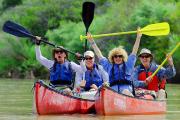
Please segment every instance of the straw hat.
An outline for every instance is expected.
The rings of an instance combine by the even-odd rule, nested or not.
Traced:
[[[148,54],[152,57],[153,57],[151,51],[149,49],[145,48],[141,49],[141,50],[138,56],[140,57],[140,55],[144,54]]]

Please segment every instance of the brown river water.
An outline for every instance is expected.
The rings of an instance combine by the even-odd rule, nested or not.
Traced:
[[[34,114],[33,115],[32,109],[33,97],[33,93],[32,89],[34,81],[30,80],[24,80],[4,79],[0,79],[0,120],[180,120],[180,84],[167,84],[167,85],[166,89],[168,94],[167,107],[167,113],[162,115],[129,115],[109,116],[100,116],[93,114],[85,114],[61,115],[53,115],[41,116]]]

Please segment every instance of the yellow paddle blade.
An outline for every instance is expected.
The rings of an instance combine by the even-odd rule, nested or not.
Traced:
[[[166,22],[162,22],[164,23],[160,23],[152,24],[148,25],[140,30],[142,33],[143,34],[150,36],[154,36],[167,35],[169,34],[170,30],[169,24]]]

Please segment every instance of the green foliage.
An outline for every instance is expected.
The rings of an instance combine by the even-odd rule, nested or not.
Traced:
[[[3,0],[2,3],[2,7],[4,10],[11,7],[16,7],[14,6],[18,5],[22,4],[22,0]]]
[[[95,2],[96,6],[94,19],[89,29],[92,34],[97,34],[117,32],[126,31],[136,30],[138,26],[143,27],[149,24],[166,21],[170,24],[171,30],[170,35],[166,36],[152,37],[143,35],[141,42],[140,49],[144,47],[149,48],[153,53],[158,64],[164,60],[166,53],[171,51],[176,44],[176,43],[180,41],[180,2],[176,0],[150,0],[152,1],[144,0],[103,0],[99,1],[93,0],[89,0]],[[84,45],[84,41],[80,41],[79,36],[85,34],[85,28],[81,18],[82,2],[84,1],[78,0],[23,0],[23,3],[17,6],[14,6],[4,11],[2,5],[0,7],[0,26],[1,28],[4,22],[9,19],[21,24],[24,26],[35,35],[48,37],[49,41],[57,44],[63,46],[68,49],[75,52],[83,53]],[[30,40],[19,38],[13,37],[5,34],[0,31],[0,53],[1,57],[0,62],[0,76],[4,75],[8,76],[9,71],[18,71],[22,74],[18,75],[21,77],[25,77],[27,71],[33,71],[35,76],[42,78],[45,74],[48,79],[48,70],[38,63],[35,57],[34,46]],[[108,55],[109,50],[122,44],[130,54],[137,35],[124,35],[112,37],[106,37],[98,39],[95,39],[102,52],[104,56]],[[42,45],[41,47],[43,55],[50,59],[51,59],[51,47],[46,46]],[[174,61],[176,66],[180,65],[180,60],[178,59],[180,56],[180,52],[176,51],[174,55]],[[69,60],[75,60],[74,56],[70,55]],[[180,74],[179,68],[177,68],[177,73]],[[1,0],[0,3],[1,3],[6,0]],[[91,49],[90,44],[88,49]]]

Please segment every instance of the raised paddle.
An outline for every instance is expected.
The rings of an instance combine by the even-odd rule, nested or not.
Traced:
[[[95,5],[93,2],[85,2],[83,3],[82,12],[82,19],[84,23],[86,30],[86,34],[87,34],[90,24],[91,24],[94,17],[94,13]],[[86,39],[85,44],[84,53],[87,49],[87,41]]]
[[[168,35],[170,30],[169,24],[166,22],[162,22],[164,23],[160,23],[152,24],[148,25],[141,29],[140,30],[141,33],[145,35],[152,36]],[[93,38],[97,38],[109,36],[114,36],[126,34],[130,34],[137,33],[137,31],[130,31],[126,32],[122,32],[114,33],[104,34],[96,35],[92,35]],[[81,35],[80,38],[80,40],[87,39],[87,36],[85,36]]]
[[[161,64],[162,65],[159,65],[155,72],[150,76],[152,78],[156,75],[159,70],[160,70],[167,60],[167,58],[173,54],[178,48],[180,46],[180,42],[178,42],[176,46],[174,48],[164,60]]]
[[[18,24],[11,21],[6,21],[3,26],[3,31],[7,33],[11,34],[18,37],[25,37],[33,39],[36,39],[36,36],[32,35],[32,33],[31,33],[26,29],[22,26]],[[76,55],[76,53],[66,49],[60,46],[58,46],[52,43],[48,42],[48,41],[41,38],[41,41],[45,43],[54,47],[60,48],[74,55]]]

